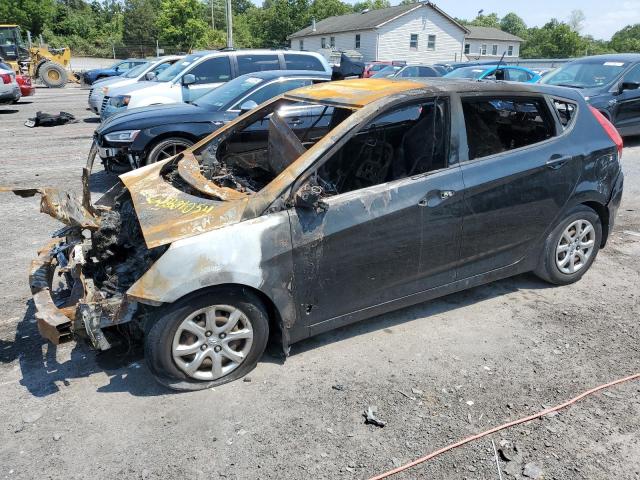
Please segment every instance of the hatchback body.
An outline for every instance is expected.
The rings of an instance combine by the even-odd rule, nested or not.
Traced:
[[[99,349],[109,349],[120,330],[144,338],[146,362],[158,381],[172,388],[189,390],[209,387],[242,377],[256,365],[270,337],[278,339],[286,353],[291,343],[328,330],[477,285],[529,271],[555,285],[576,282],[588,270],[611,231],[622,194],[623,176],[619,161],[623,145],[614,129],[600,114],[594,114],[577,91],[565,88],[509,83],[441,80],[408,81],[363,79],[328,83],[292,90],[239,117],[175,157],[130,172],[93,207],[88,197],[81,202],[59,192],[43,192],[43,209],[68,224],[33,263],[31,280],[40,332],[54,342],[80,336]],[[67,302],[59,300],[50,279],[60,264],[68,274],[64,291],[77,292]],[[48,208],[63,194],[65,208]]]
[[[106,170],[113,173],[124,173],[132,168],[131,159],[135,167],[150,164],[177,154],[245,112],[272,98],[290,90],[330,80],[330,75],[308,71],[286,71],[277,70],[251,73],[236,78],[204,95],[191,104],[173,104],[145,107],[129,110],[109,118],[97,128],[94,134],[94,141],[98,148],[98,153]]]
[[[570,62],[545,76],[540,82],[549,85],[559,85],[574,88],[580,91],[590,104],[596,108],[611,121],[622,135],[640,135],[640,54],[611,54],[587,57]]]
[[[228,51],[197,52],[186,57],[158,75],[154,82],[141,82],[133,86],[122,87],[109,92],[108,99],[100,113],[103,121],[112,115],[132,108],[164,104],[194,102],[203,95],[238,76],[258,71],[277,70],[305,70],[331,74],[332,70],[327,61],[322,55],[312,52],[281,50],[240,50]]]

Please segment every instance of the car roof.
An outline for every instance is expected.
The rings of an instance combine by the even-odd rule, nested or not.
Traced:
[[[484,81],[470,82],[466,80],[432,77],[434,78],[417,78],[409,80],[399,80],[386,78],[372,79],[360,79],[337,81],[299,88],[286,93],[284,97],[293,100],[336,105],[351,109],[358,109],[383,98],[405,93],[417,93],[432,94],[457,93],[520,94],[525,93],[545,94],[568,98],[578,101],[581,97],[580,93],[570,88],[528,83],[493,81]]]
[[[634,62],[640,61],[640,53],[621,53],[619,54],[606,54],[583,57],[576,59],[572,60],[572,62],[590,62],[611,61]]]
[[[252,72],[242,75],[244,77],[249,77],[260,78],[266,80],[283,77],[297,77],[301,76],[308,77],[331,78],[331,75],[324,71],[302,70],[270,70],[266,71],[262,71]]]

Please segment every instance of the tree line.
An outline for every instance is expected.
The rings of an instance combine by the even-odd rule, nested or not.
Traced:
[[[219,48],[226,45],[226,20],[223,0],[1,0],[0,5],[0,23],[16,23],[53,47],[69,46],[76,55],[117,56],[148,55],[155,51],[156,42],[168,53],[187,52],[194,49]],[[232,0],[234,43],[237,48],[270,48],[287,46],[287,36],[311,24],[313,18],[318,21],[331,16],[389,7],[389,0],[363,0],[351,5],[340,0],[265,0],[260,8],[248,0]],[[501,18],[495,13],[484,14],[482,10],[471,20],[457,19],[461,24],[495,27],[523,38],[521,58],[561,58],[612,52],[640,52],[640,24],[627,26],[615,33],[610,41],[598,40],[581,33],[584,15],[576,9],[567,20],[552,19],[541,27],[529,27],[516,13],[509,13]],[[402,0],[403,5],[414,0]]]

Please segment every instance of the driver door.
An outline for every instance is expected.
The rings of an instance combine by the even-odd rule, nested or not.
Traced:
[[[628,89],[623,91],[615,98],[617,102],[614,117],[614,124],[622,135],[632,135],[640,133],[640,89]],[[640,63],[624,75],[622,82],[635,83],[640,83]]]

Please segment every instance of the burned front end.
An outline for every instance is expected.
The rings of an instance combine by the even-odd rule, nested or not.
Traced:
[[[41,194],[41,210],[67,225],[53,234],[53,239],[38,252],[37,258],[32,261],[30,272],[30,284],[36,309],[38,327],[41,334],[55,344],[71,340],[75,336],[87,340],[95,349],[106,350],[124,337],[142,333],[142,324],[148,314],[149,307],[128,299],[125,293],[168,247],[164,246],[149,249],[145,244],[129,193],[119,184],[108,193],[102,205],[94,206],[86,199],[79,201],[71,194],[51,189],[13,189],[14,193],[23,196]]]

